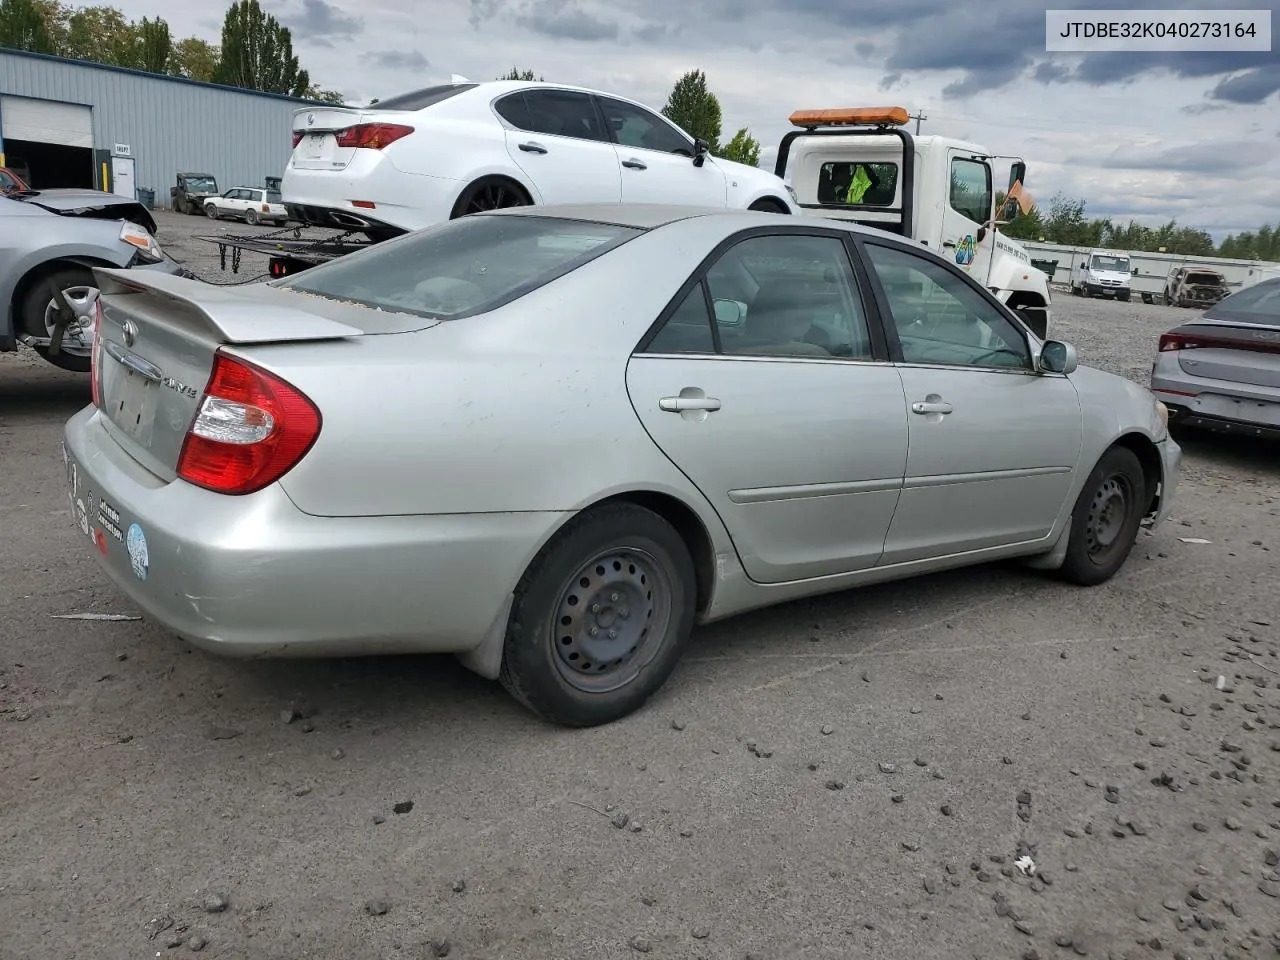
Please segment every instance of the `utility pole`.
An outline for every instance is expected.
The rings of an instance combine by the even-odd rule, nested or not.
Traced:
[[[927,115],[922,111],[917,114],[909,114],[909,118],[916,120],[915,135],[919,136],[920,131],[920,124],[922,120],[927,119]]]

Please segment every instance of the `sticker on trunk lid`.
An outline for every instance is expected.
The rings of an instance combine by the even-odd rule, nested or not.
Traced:
[[[149,570],[149,557],[146,539],[141,527],[136,522],[131,524],[127,531],[126,544],[133,572],[138,579],[146,581]]]

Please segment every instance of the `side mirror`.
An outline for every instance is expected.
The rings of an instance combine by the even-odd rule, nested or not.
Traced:
[[[1041,372],[1064,374],[1069,374],[1075,371],[1078,365],[1076,350],[1070,343],[1050,340],[1043,343],[1039,354],[1037,366]]]
[[[725,299],[717,299],[713,301],[716,323],[722,325],[736,325],[741,323],[743,318],[743,305],[737,301]]]
[[[981,226],[976,233],[975,239],[978,244],[981,244],[984,240],[987,234],[987,226]]]
[[[1008,187],[1011,189],[1014,184],[1018,182],[1022,182],[1025,188],[1025,181],[1027,165],[1022,161],[1018,161],[1011,165]]]
[[[697,167],[703,166],[705,162],[705,158],[709,150],[709,143],[705,140],[701,138],[695,139],[693,165]]]
[[[1135,267],[1132,270],[1132,275],[1136,277],[1139,273],[1139,268]]]

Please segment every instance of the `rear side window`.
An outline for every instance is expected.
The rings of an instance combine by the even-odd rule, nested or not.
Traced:
[[[503,99],[497,106],[498,114],[517,128],[532,132],[595,141],[608,141],[594,102],[590,96],[579,92],[550,89],[539,89],[518,92]]]
[[[441,102],[459,94],[475,88],[478,84],[471,83],[467,84],[448,84],[426,88],[380,101],[371,107],[362,108],[368,110],[415,111]]]
[[[898,178],[898,165],[890,162],[827,162],[822,165],[819,176],[817,195],[818,202],[825,204],[876,206],[892,206],[896,197]]]
[[[528,215],[471,215],[380,244],[370,249],[318,266],[275,284],[281,288],[388,311],[437,319],[455,319],[493,310],[566,274],[643,232],[632,227]]]

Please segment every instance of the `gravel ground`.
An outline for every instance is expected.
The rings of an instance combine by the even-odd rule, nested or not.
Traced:
[[[1141,539],[1126,569],[1110,584],[1083,592],[1013,566],[982,567],[787,605],[704,629],[671,683],[645,710],[613,726],[574,733],[537,724],[502,692],[443,657],[284,663],[230,663],[199,654],[146,621],[100,622],[54,619],[75,612],[133,614],[72,530],[56,445],[62,422],[89,399],[85,382],[18,353],[0,358],[0,844],[0,958],[185,956],[276,958],[785,958],[1249,958],[1280,953],[1280,613],[1277,581],[1279,448],[1256,442],[1184,434],[1187,468],[1172,522]],[[1061,297],[1055,333],[1077,344],[1082,360],[1143,381],[1157,337],[1186,311]],[[163,216],[160,241],[198,272],[216,268],[216,251],[179,235],[250,227]],[[1025,877],[1015,861],[1026,854],[1037,869]]]

